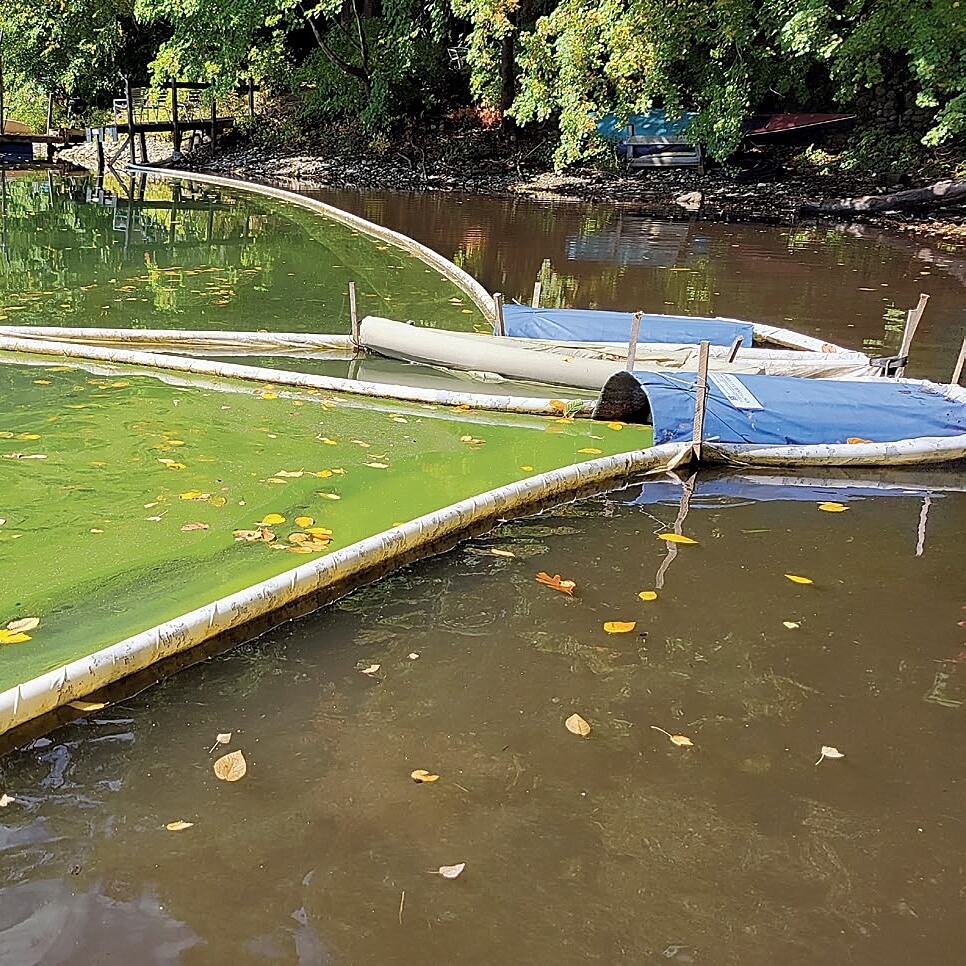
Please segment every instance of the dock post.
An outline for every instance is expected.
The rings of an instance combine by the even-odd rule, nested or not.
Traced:
[[[542,282],[538,280],[535,282],[533,291],[531,307],[534,308],[540,308],[540,301],[542,290]]]
[[[730,363],[734,362],[741,347],[743,341],[742,336],[737,336],[733,342],[729,350],[726,361]]]
[[[104,175],[105,160],[104,145],[101,136],[95,137],[96,157],[96,175],[98,180],[101,181]]]
[[[148,157],[146,141],[146,135],[144,131],[140,131],[138,136],[141,154],[142,164],[148,164]]]
[[[250,120],[255,118],[255,96],[254,81],[249,77],[248,84],[248,107]]]
[[[912,342],[930,295],[922,293],[919,298],[919,302],[916,307],[908,312],[899,353],[899,357],[908,357]],[[897,376],[902,377],[906,373],[904,364],[897,372]]]
[[[130,156],[130,161],[132,165],[136,164],[136,150],[134,126],[134,114],[132,92],[129,76],[125,78],[125,90],[127,109],[127,116]]]
[[[696,394],[692,441],[692,451],[696,460],[700,461],[706,398],[708,389],[708,369],[710,344],[707,340],[700,343],[696,385]]]
[[[642,311],[638,311],[633,314],[629,336],[627,358],[625,367],[628,372],[633,371],[636,360],[636,355],[639,336],[640,323],[643,313]]]
[[[966,362],[966,338],[964,338],[950,381],[952,385],[958,385],[961,376]]]
[[[213,152],[216,144],[217,114],[217,106],[214,91],[212,89],[211,108],[211,143],[212,150]]]
[[[53,127],[54,101],[54,94],[49,92],[48,97],[46,125],[46,133],[50,134]]]
[[[179,110],[177,81],[174,77],[171,81],[171,105],[172,123],[173,153],[176,159],[180,159],[181,149],[181,132],[179,122]]]
[[[496,335],[501,336],[505,336],[505,330],[503,308],[503,297],[501,293],[494,293],[493,298],[493,304],[496,321]]]
[[[356,286],[354,280],[348,283],[350,314],[351,338],[353,345],[358,346],[360,337],[357,303]]]

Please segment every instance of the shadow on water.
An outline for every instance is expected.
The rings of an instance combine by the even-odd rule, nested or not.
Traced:
[[[684,507],[678,483],[649,483],[522,520],[344,598],[340,603],[33,742],[0,763],[0,786],[15,799],[0,817],[0,961],[24,964],[140,961],[192,963],[380,963],[841,962],[958,962],[963,942],[963,676],[961,523],[966,506],[960,474],[948,473],[945,492],[924,492],[913,474],[844,497],[836,478],[805,489],[788,478],[739,485],[734,478],[701,477]],[[234,785],[217,781],[211,762],[233,747],[244,750],[249,774]],[[577,581],[573,599],[535,582],[539,570]],[[670,545],[656,538],[677,522],[695,545]],[[589,738],[570,734],[563,721],[576,711],[591,724]],[[461,877],[449,881],[429,870],[465,861]],[[417,785],[408,775],[418,767],[441,775],[437,783]],[[636,621],[629,633],[607,634],[603,621]],[[690,737],[693,747],[677,747],[654,727]],[[816,763],[823,745],[836,746],[846,757]],[[843,500],[844,513],[817,509],[831,495]],[[176,819],[195,823],[180,833],[163,828]],[[231,742],[212,751],[217,733],[231,731]],[[809,576],[813,585],[794,584],[786,574]],[[637,597],[660,586],[656,601]]]

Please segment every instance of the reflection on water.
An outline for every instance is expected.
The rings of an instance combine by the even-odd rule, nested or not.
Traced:
[[[348,280],[356,280],[361,313],[395,316],[434,326],[471,330],[480,314],[453,284],[410,254],[303,208],[246,193],[194,184],[136,178],[99,182],[91,176],[66,177],[34,175],[10,181],[0,172],[2,195],[2,259],[0,263],[0,322],[9,325],[47,325],[136,328],[349,332]]]
[[[548,204],[530,200],[435,194],[329,192],[318,193],[325,200],[413,236],[464,267],[489,289],[528,303],[536,280],[542,283],[542,303],[550,305],[735,317],[785,326],[853,348],[867,348],[876,355],[897,350],[906,310],[916,305],[921,291],[932,296],[914,345],[909,375],[948,380],[966,327],[966,250],[855,227],[842,230],[825,225],[773,226],[659,220],[635,214],[633,207],[579,202]]]
[[[816,508],[841,481],[699,479],[684,507],[679,485],[635,487],[519,522],[352,595],[337,605],[36,741],[0,763],[0,789],[17,798],[0,815],[0,962],[126,962],[135,937],[144,962],[237,963],[675,963],[959,962],[963,941],[963,700],[961,602],[963,476],[941,476],[945,490],[926,493],[913,475],[874,479],[837,514]],[[214,735],[227,731],[249,761],[249,775],[231,786],[212,774]],[[534,582],[540,569],[577,581],[573,600]],[[655,537],[677,522],[698,544],[672,547]],[[577,711],[593,728],[586,740],[569,733],[562,722]],[[800,500],[753,500],[759,486],[791,490]],[[637,621],[631,633],[608,635],[601,625],[610,620]],[[429,871],[459,861],[467,870],[451,882]],[[416,785],[408,775],[418,767],[440,774],[437,784]],[[663,586],[656,601],[639,600],[663,567]],[[653,726],[690,737],[694,747],[676,747]],[[836,746],[846,757],[816,764],[822,744]],[[181,833],[163,829],[178,818],[195,824]],[[814,585],[793,585],[783,574],[808,575]],[[923,536],[922,503],[932,502]]]

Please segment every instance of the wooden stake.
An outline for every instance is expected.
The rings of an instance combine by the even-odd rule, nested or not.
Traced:
[[[642,311],[638,311],[633,314],[629,337],[628,346],[628,352],[626,366],[626,371],[632,371],[636,362],[636,356],[640,325],[642,315]]]
[[[47,122],[46,131],[49,135],[53,126],[54,102],[54,97],[53,93],[48,93],[47,116]]]
[[[727,362],[730,363],[734,362],[742,343],[742,337],[738,335],[731,346],[727,358]]]
[[[178,90],[176,79],[172,78],[171,83],[171,103],[173,146],[173,152],[176,156],[180,156],[181,150],[181,132],[179,124],[179,113]]]
[[[540,281],[536,281],[534,285],[532,300],[531,304],[533,308],[539,308],[542,289],[542,284]]]
[[[138,136],[141,153],[142,164],[148,164],[148,157],[145,131],[140,131]]]
[[[493,298],[494,308],[494,312],[496,319],[496,335],[501,336],[505,336],[505,331],[503,309],[503,297],[501,293],[494,293]]]
[[[964,338],[952,376],[951,381],[951,385],[958,385],[961,376],[966,362],[966,338]]]
[[[915,334],[929,298],[928,294],[921,294],[917,306],[908,312],[899,353],[899,357],[907,357]],[[905,371],[905,365],[896,374],[901,377]]]
[[[98,179],[102,181],[104,174],[105,160],[103,139],[99,136],[95,139],[96,153],[96,163],[97,167],[96,174]]]
[[[708,389],[708,370],[710,342],[702,341],[699,348],[699,355],[696,385],[696,396],[693,426],[692,447],[695,459],[700,461],[706,398]]]
[[[354,281],[349,281],[349,288],[350,317],[351,331],[351,338],[354,345],[358,346],[360,333],[357,306],[356,286]]]
[[[211,142],[212,150],[214,150],[216,143],[217,117],[217,106],[214,92],[212,92],[211,107]]]

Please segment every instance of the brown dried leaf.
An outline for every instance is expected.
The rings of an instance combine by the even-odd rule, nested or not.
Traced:
[[[165,828],[170,831],[181,831],[194,826],[194,823],[180,820],[165,824]]]
[[[572,733],[582,737],[586,737],[591,733],[591,728],[587,721],[578,714],[574,713],[565,720],[565,727]]]
[[[436,782],[440,776],[436,774],[433,774],[423,769],[416,769],[411,774],[411,778],[418,783],[429,783]]]
[[[213,766],[215,775],[221,780],[229,782],[237,781],[244,777],[247,772],[247,763],[241,750],[236,750],[225,755],[215,761]]]

